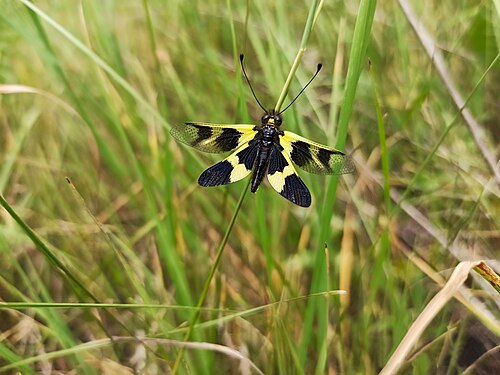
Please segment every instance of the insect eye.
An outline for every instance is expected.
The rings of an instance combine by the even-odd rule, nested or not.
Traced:
[[[276,126],[280,126],[282,122],[282,120],[281,116],[277,115],[275,115],[274,118],[274,122]]]
[[[264,114],[261,119],[261,121],[263,124],[267,123],[271,116],[268,114]]]

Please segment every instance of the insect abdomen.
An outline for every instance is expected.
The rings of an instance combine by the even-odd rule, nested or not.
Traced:
[[[252,175],[251,192],[255,193],[260,185],[265,175],[266,175],[269,162],[270,151],[270,147],[262,143],[258,145],[257,156],[257,160],[255,161],[253,173]]]

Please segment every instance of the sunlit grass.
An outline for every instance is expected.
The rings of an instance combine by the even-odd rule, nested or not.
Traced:
[[[487,157],[498,157],[498,62],[499,49],[498,6],[451,1],[412,4],[412,9],[443,56],[445,67],[485,138],[485,143],[478,143],[438,72],[435,59],[426,53],[402,8],[391,2],[359,1],[323,2],[283,105],[296,94],[321,62],[324,70],[284,117],[284,127],[316,141],[353,152],[358,172],[338,178],[299,173],[313,193],[313,206],[306,210],[290,204],[265,183],[256,194],[246,194],[211,282],[206,284],[220,245],[247,181],[212,189],[199,188],[195,182],[203,169],[220,159],[220,155],[204,155],[176,143],[169,135],[170,125],[190,121],[253,123],[262,115],[240,73],[237,55],[245,53],[246,68],[265,107],[275,107],[301,44],[311,4],[283,2],[180,1],[36,2],[8,1],[0,13],[0,192],[4,199],[0,215],[0,371],[17,370],[24,374],[75,369],[80,373],[122,372],[131,369],[164,374],[179,357],[179,343],[188,336],[191,343],[179,367],[180,373],[244,373],[250,362],[238,359],[237,351],[266,374],[376,373],[383,368],[415,320],[441,288],[459,261],[498,258],[499,183]],[[495,290],[477,277],[464,289],[468,300],[450,300],[429,324],[403,364],[407,373],[458,372],[475,362],[462,347],[472,337],[483,352],[498,339]],[[206,295],[192,334],[186,335],[205,287]],[[341,288],[347,289],[347,295],[323,294]],[[219,351],[225,346],[236,351]]]

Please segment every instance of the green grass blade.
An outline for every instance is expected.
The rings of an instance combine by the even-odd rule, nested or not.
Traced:
[[[49,248],[41,238],[25,222],[7,202],[1,194],[0,197],[0,204],[9,214],[41,252],[49,263],[65,278],[69,281],[71,286],[77,294],[86,296],[96,302],[98,302],[97,297],[83,285],[83,283],[79,280],[76,277],[59,259]]]
[[[312,30],[321,7],[322,2],[318,0],[314,0],[310,7],[308,16],[304,30],[302,39],[300,47],[297,53],[284,85],[275,107],[274,112],[279,113],[282,107],[284,101],[288,93],[289,88],[291,83],[294,78],[308,44]]]
[[[344,95],[343,105],[340,114],[336,145],[340,149],[344,148],[347,136],[348,125],[354,103],[356,89],[362,69],[366,63],[365,54],[369,41],[372,24],[376,6],[376,0],[361,0],[352,41]],[[307,308],[305,316],[299,355],[301,359],[301,363],[305,364],[313,333],[314,320],[317,319],[317,349],[320,350],[326,340],[327,322],[324,316],[325,301],[311,301]],[[338,177],[334,177],[329,181],[324,203],[321,208],[320,219],[320,231],[319,238],[323,240],[322,243],[328,243],[330,235],[330,225],[332,216],[335,215],[334,210]],[[326,266],[322,252],[318,251],[315,258],[312,283],[310,293],[324,291],[325,285]]]

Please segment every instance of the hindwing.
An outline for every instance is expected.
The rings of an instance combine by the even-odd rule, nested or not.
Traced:
[[[271,150],[267,175],[268,180],[273,188],[284,197],[290,201],[302,207],[309,207],[311,203],[311,195],[307,187],[298,175],[292,163],[288,154],[284,148],[279,145],[275,144]]]
[[[258,149],[256,140],[253,139],[243,144],[233,153],[225,159],[205,170],[200,176],[198,180],[199,185],[207,187],[210,186],[217,186],[232,183],[240,180],[247,176],[252,170],[257,154]]]

